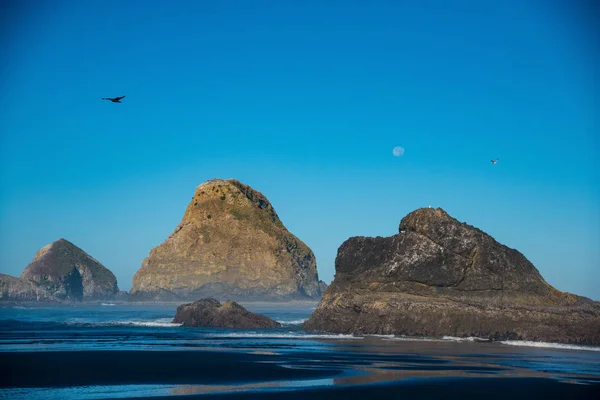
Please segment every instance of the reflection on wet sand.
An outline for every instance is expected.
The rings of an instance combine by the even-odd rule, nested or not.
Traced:
[[[187,395],[196,394],[219,393],[225,393],[248,392],[267,389],[280,390],[294,390],[309,387],[322,387],[334,385],[334,379],[317,379],[315,380],[283,381],[264,382],[238,385],[195,385],[181,386],[176,388],[171,391],[171,395]]]
[[[328,378],[297,380],[270,380],[266,376],[266,381],[226,385],[183,385],[172,389],[172,395],[182,395],[251,392],[289,391],[307,388],[324,388],[334,386],[363,385],[377,383],[399,383],[427,379],[470,378],[542,378],[558,380],[564,383],[575,383],[580,384],[599,383],[600,360],[596,355],[552,349],[516,349],[493,343],[437,342],[425,341],[397,341],[372,337],[364,339],[359,345],[352,341],[326,341],[328,351],[294,351],[278,352],[247,349],[244,353],[271,356],[258,362],[273,364],[285,369],[331,371],[332,376]],[[578,370],[577,366],[583,357],[588,367],[596,361],[598,367],[586,372]]]

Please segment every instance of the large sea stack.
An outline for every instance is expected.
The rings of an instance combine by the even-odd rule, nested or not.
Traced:
[[[558,291],[546,282],[535,267],[518,251],[504,246],[482,231],[453,218],[441,209],[418,209],[402,219],[398,234],[387,238],[352,237],[340,246],[335,263],[336,271],[335,278],[303,329],[341,333],[471,337],[478,337],[499,340],[511,339],[590,344],[600,344],[600,303],[586,298]]]
[[[117,282],[113,273],[84,251],[65,239],[60,239],[40,249],[35,255],[34,259],[24,270],[21,276],[22,280],[35,282],[38,287],[48,293],[50,297],[60,300],[83,301],[91,300],[112,299],[118,292]]]
[[[203,297],[211,297],[219,299],[266,300],[276,300],[317,298],[321,295],[314,254],[304,243],[286,229],[271,204],[264,195],[239,181],[214,179],[206,182],[197,187],[181,221],[166,241],[152,250],[134,277],[130,300],[164,300],[197,299]]]

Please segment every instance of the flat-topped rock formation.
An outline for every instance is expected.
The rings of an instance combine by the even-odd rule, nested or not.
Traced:
[[[237,328],[275,328],[280,326],[279,323],[265,316],[247,311],[244,307],[235,302],[227,301],[221,305],[218,300],[210,298],[206,298],[192,303],[180,305],[177,309],[176,315],[173,320],[173,323],[180,323],[184,326],[189,327]]]
[[[600,344],[600,303],[586,298],[558,291],[546,282],[535,267],[519,252],[499,243],[481,230],[460,222],[439,209],[418,209],[401,220],[398,234],[387,238],[352,237],[340,246],[335,263],[337,275],[303,329],[344,333],[434,336],[478,337],[496,339],[515,339],[558,342]]]
[[[7,275],[0,276],[0,300],[26,301],[88,301],[113,299],[119,291],[116,279],[113,273],[84,251],[65,239],[60,239],[42,248],[36,253],[32,262],[26,266],[20,278],[11,277]]]
[[[318,298],[321,294],[314,254],[303,242],[287,230],[271,204],[264,195],[239,181],[214,179],[206,182],[197,187],[181,221],[172,234],[160,245],[153,248],[134,277],[130,299],[167,301],[213,297],[221,299],[284,300]]]

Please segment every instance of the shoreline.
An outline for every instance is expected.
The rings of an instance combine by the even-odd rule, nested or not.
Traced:
[[[305,399],[325,398],[330,400],[369,397],[385,399],[409,398],[428,399],[464,397],[475,398],[485,395],[485,399],[530,398],[532,392],[539,398],[590,398],[600,392],[600,375],[555,372],[534,368],[526,368],[501,362],[505,352],[497,352],[488,359],[478,359],[480,355],[476,348],[468,352],[451,346],[442,351],[424,344],[424,348],[398,349],[394,352],[349,352],[340,347],[336,352],[303,350],[299,352],[250,352],[238,349],[218,350],[107,350],[0,352],[0,371],[4,379],[0,381],[0,395],[36,393],[46,396],[53,390],[53,398],[69,398],[69,390],[107,390],[101,398],[108,398],[118,387],[127,393],[126,398],[139,399],[171,399],[182,395],[186,399]],[[93,371],[81,367],[82,363],[95,366]],[[145,385],[152,394],[143,394]],[[143,393],[131,388],[139,387]]]
[[[434,336],[391,334],[360,334],[305,330],[300,328],[307,319],[302,318],[303,321],[291,324],[282,322],[282,327],[271,330],[258,330],[230,329],[231,333],[237,337],[249,336],[247,337],[259,337],[280,336],[286,339],[338,338],[365,339],[380,339],[386,341],[411,342],[468,343],[499,344],[516,348],[522,347],[533,348],[566,350],[600,352],[600,345],[577,342],[571,342],[519,340],[493,339],[482,337],[474,337]],[[174,302],[123,302],[91,301],[89,302],[67,302],[61,303],[39,302],[0,303],[0,310],[18,310],[53,309],[75,309],[95,308],[106,313],[116,309],[157,309],[161,308],[172,309],[173,314],[162,318],[172,320],[175,315],[176,307],[186,303]],[[266,314],[276,311],[284,310],[289,307],[315,307],[320,303],[316,301],[302,300],[273,302],[257,301],[239,302],[251,311]],[[127,322],[114,321],[114,325],[128,325]],[[168,328],[180,328],[175,324],[169,324]],[[289,331],[291,325],[295,326],[294,331]],[[293,321],[301,321],[300,317]],[[180,329],[192,329],[184,327]]]
[[[385,400],[410,399],[443,399],[464,398],[468,399],[483,398],[487,400],[505,400],[509,398],[515,400],[521,399],[530,400],[532,395],[536,398],[542,398],[546,400],[575,398],[580,399],[597,399],[600,394],[600,383],[589,385],[575,385],[548,378],[432,378],[424,379],[398,380],[390,382],[361,385],[294,389],[296,390],[275,389],[268,391],[251,390],[242,392],[190,394],[182,394],[186,400],[201,400],[205,399],[226,400],[248,399],[273,400],[285,399],[290,400],[323,399],[330,400],[365,399],[369,398]],[[134,397],[130,400],[172,400],[179,395],[170,396]]]

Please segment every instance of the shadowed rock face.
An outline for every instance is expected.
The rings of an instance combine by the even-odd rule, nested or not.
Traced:
[[[326,290],[328,286],[324,281],[319,281],[319,290],[321,294],[325,293]]]
[[[339,248],[336,260],[336,276],[317,308],[302,328],[329,332],[445,336],[472,336],[496,339],[515,339],[600,344],[600,303],[556,290],[545,281],[534,266],[520,253],[497,242],[491,237],[478,229],[458,221],[441,209],[418,209],[401,220],[399,234],[385,238],[354,237],[348,240]]]
[[[222,299],[244,299],[277,300],[319,297],[321,293],[318,279],[314,254],[307,246],[285,228],[270,202],[259,192],[235,180],[223,180],[215,179],[198,186],[181,222],[164,243],[152,249],[134,278],[130,300],[162,300],[195,299],[206,296]]]
[[[173,321],[175,323],[180,323],[188,327],[240,328],[275,328],[281,325],[277,322],[265,316],[247,311],[243,306],[231,301],[226,301],[223,305],[217,300],[210,298],[206,298],[195,302],[179,306]]]
[[[80,301],[85,300],[112,299],[118,291],[116,279],[112,273],[96,260],[75,245],[64,239],[60,239],[39,250],[30,264],[26,267],[21,276],[22,280],[35,282],[41,288],[48,292],[49,296],[61,300],[69,300]]]

